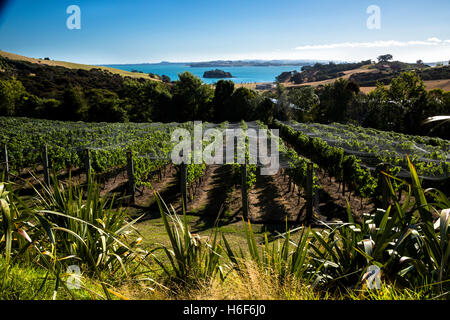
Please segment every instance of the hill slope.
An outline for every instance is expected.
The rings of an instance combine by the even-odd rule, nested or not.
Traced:
[[[14,60],[25,61],[42,65],[54,66],[58,66],[67,68],[72,69],[80,69],[84,70],[99,69],[103,70],[108,71],[114,74],[118,74],[122,76],[126,76],[134,78],[143,78],[158,81],[160,80],[152,78],[147,74],[130,72],[113,68],[100,66],[87,65],[70,62],[49,60],[32,58],[16,54],[3,51],[0,50],[0,57],[9,58],[7,59]]]
[[[450,66],[438,67],[432,67],[422,64],[410,64],[397,61],[365,65],[341,72],[335,76],[331,76],[332,74],[328,74],[328,78],[320,81],[308,81],[308,74],[302,76],[303,81],[292,81],[293,79],[281,82],[287,87],[313,86],[315,87],[332,83],[340,78],[351,80],[359,84],[362,92],[367,93],[375,89],[376,82],[380,82],[388,87],[393,78],[397,77],[401,72],[414,71],[424,80],[425,85],[428,90],[440,88],[446,91],[450,91]],[[319,66],[315,69],[327,68],[327,65]]]

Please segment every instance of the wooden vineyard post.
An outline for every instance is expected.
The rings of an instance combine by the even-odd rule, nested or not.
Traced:
[[[48,153],[48,149],[47,145],[44,145],[43,150],[42,156],[44,175],[44,182],[49,188],[50,186],[50,175],[49,170]]]
[[[187,202],[187,166],[183,161],[180,166],[180,184],[181,188],[182,204],[185,208],[186,210]]]
[[[86,181],[87,185],[89,182],[91,171],[91,167],[90,156],[89,149],[85,149],[84,151],[85,159],[84,157],[85,165]]]
[[[3,153],[4,168],[5,174],[5,181],[8,181],[9,179],[9,166],[8,155],[7,146],[8,145],[4,144]]]
[[[387,179],[389,179],[384,174],[380,173],[381,184],[382,188],[382,205],[384,209],[387,209],[389,205],[390,196],[390,192]],[[389,164],[384,164],[383,167],[384,172],[389,173]]]
[[[128,189],[129,194],[131,197],[131,203],[135,205],[135,184],[134,169],[134,165],[132,153],[131,151],[127,151],[127,165],[128,185]]]
[[[307,175],[306,196],[306,201],[307,199],[306,208],[306,221],[311,221],[313,216],[313,201],[314,197],[313,192],[313,180],[314,172],[313,163],[308,163],[307,170]]]
[[[247,180],[247,165],[245,162],[241,167],[241,186],[242,206],[244,219],[248,219],[248,210],[249,212],[248,203],[248,199]]]

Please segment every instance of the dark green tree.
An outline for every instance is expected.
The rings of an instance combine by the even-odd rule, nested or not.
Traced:
[[[125,108],[128,112],[130,121],[135,122],[150,122],[156,120],[165,120],[162,113],[167,113],[168,109],[170,106],[171,95],[167,86],[162,83],[154,81],[146,81],[144,82],[136,80],[128,80],[124,82],[124,87],[120,95],[124,97],[123,102],[126,106]]]
[[[291,107],[291,103],[289,100],[288,91],[285,86],[280,83],[277,83],[276,90],[276,101],[274,109],[274,117],[282,121],[291,120],[293,111]]]
[[[203,83],[201,79],[189,72],[185,72],[179,75],[179,80],[174,82],[173,91],[173,99],[174,113],[172,116],[176,118],[179,122],[198,120],[210,120],[212,117],[212,100],[214,95],[214,91],[210,86]]]
[[[381,62],[387,62],[393,59],[393,56],[390,54],[384,54],[386,55],[381,55],[377,57],[378,61]]]
[[[255,100],[259,100],[258,103],[256,110],[255,119],[260,120],[266,123],[271,123],[273,120],[274,116],[275,106],[271,99],[266,97],[266,98],[259,96],[259,99],[255,99]]]
[[[161,78],[161,80],[165,83],[170,83],[171,81],[170,77],[166,75],[162,75]]]
[[[0,80],[0,115],[4,116],[8,116],[21,115],[16,112],[20,110],[24,102],[27,93],[24,87],[20,81],[13,78],[14,79],[8,80]]]
[[[214,118],[216,122],[225,121],[230,114],[229,113],[231,106],[231,98],[235,89],[234,83],[229,80],[219,80],[216,85],[215,90],[213,102],[213,108]]]
[[[235,122],[243,120],[249,120],[253,118],[255,113],[255,104],[251,101],[256,98],[256,93],[244,87],[239,87],[241,88],[236,89],[233,94],[231,98],[231,103],[230,108],[228,108],[229,112],[226,119],[230,121]]]
[[[60,115],[62,120],[78,121],[82,120],[86,120],[88,116],[88,110],[89,110],[83,91],[80,87],[73,87],[71,86],[64,91],[62,101],[62,114]]]
[[[297,108],[293,111],[295,119],[300,122],[305,121],[305,117],[311,110],[311,109],[315,108],[320,104],[320,100],[313,87],[305,86],[306,87],[295,88],[290,90],[288,95],[289,97],[289,101]]]
[[[89,105],[89,120],[97,122],[123,122],[128,121],[127,111],[122,107],[123,104],[116,93],[103,89],[92,89],[87,92],[87,98]]]
[[[341,122],[345,120],[347,116],[347,111],[350,103],[355,96],[355,87],[352,82],[345,79],[340,78],[332,84],[325,85],[318,93],[320,101],[320,105],[317,109],[316,114],[317,120],[327,122]]]
[[[404,132],[412,134],[417,133],[418,126],[426,117],[426,112],[428,101],[428,95],[424,83],[415,72],[405,72],[398,77],[393,79],[389,91],[389,99],[399,107],[403,116]]]

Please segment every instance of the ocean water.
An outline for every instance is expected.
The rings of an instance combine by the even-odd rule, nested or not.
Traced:
[[[231,73],[233,77],[228,79],[236,83],[247,83],[274,82],[276,77],[283,72],[296,70],[301,71],[302,66],[256,66],[234,67],[191,67],[185,64],[126,64],[124,65],[105,65],[106,67],[110,67],[127,71],[137,70],[146,73],[152,73],[160,75],[168,75],[172,81],[178,80],[178,74],[188,71],[201,78],[206,83],[214,83],[221,79],[207,79],[203,78],[204,71],[219,69]]]

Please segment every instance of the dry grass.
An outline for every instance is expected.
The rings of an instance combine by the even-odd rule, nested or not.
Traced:
[[[161,287],[151,286],[147,284],[134,282],[115,289],[115,291],[132,300],[309,300],[330,299],[329,295],[322,293],[320,294],[296,279],[288,278],[281,282],[276,274],[271,272],[263,271],[252,262],[247,261],[244,273],[240,275],[236,270],[231,271],[227,278],[222,282],[218,277],[207,283],[198,283],[196,288],[190,287],[180,287],[179,290],[170,291]]]
[[[257,265],[250,261],[247,261],[245,270],[241,274],[236,271],[232,271],[223,283],[220,279],[215,279],[210,283],[199,285],[198,289],[189,291],[184,293],[182,298],[196,300],[316,300],[321,298],[319,294],[315,292],[309,287],[297,280],[292,278],[287,278],[280,281],[276,273],[261,270]]]
[[[424,81],[425,86],[427,90],[440,89],[444,90],[445,91],[450,91],[450,79],[446,79],[442,80],[428,80]],[[376,89],[375,85],[370,87],[360,87],[361,92],[365,93],[366,94]],[[391,86],[387,85],[386,87],[387,89]]]

